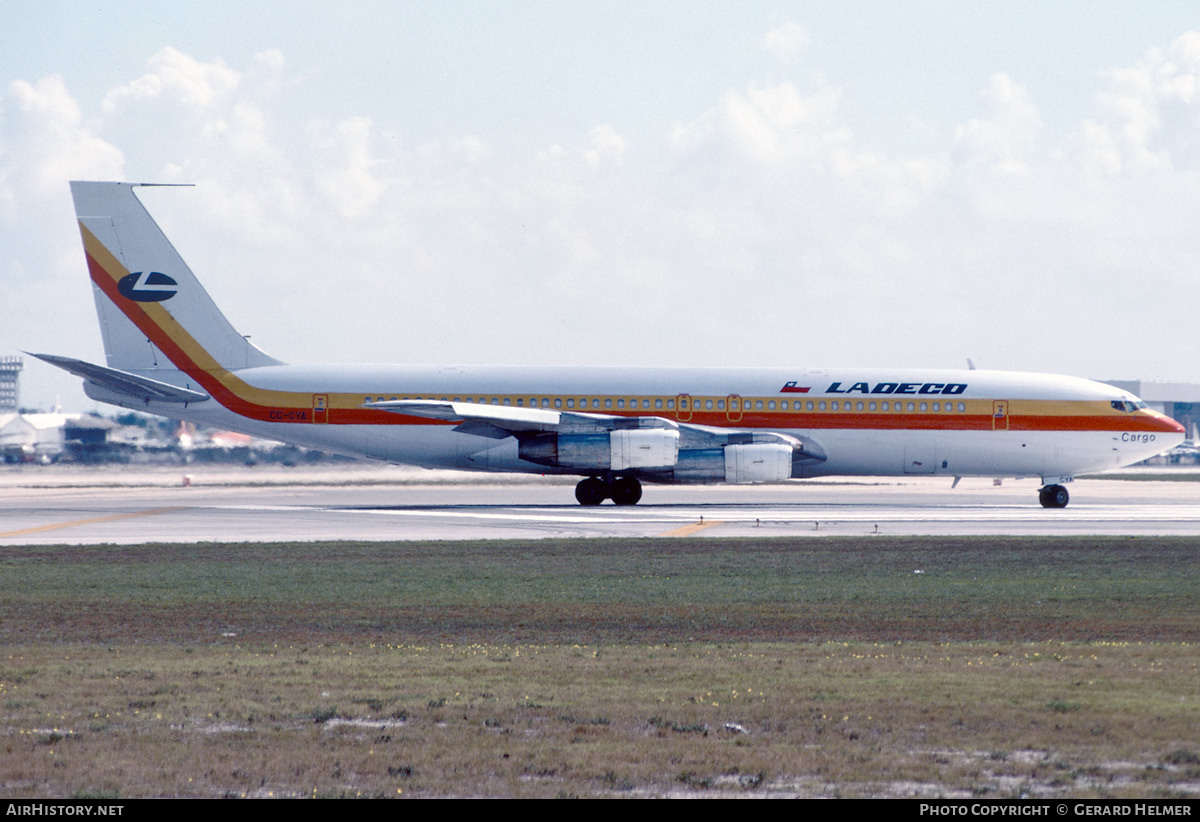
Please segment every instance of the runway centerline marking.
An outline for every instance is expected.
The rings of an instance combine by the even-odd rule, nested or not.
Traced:
[[[0,538],[4,538],[39,533],[78,526],[148,516],[182,510],[189,506],[175,506],[158,508],[141,511],[95,517],[35,527],[0,533]]]

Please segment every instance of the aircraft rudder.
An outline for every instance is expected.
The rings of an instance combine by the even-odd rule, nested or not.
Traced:
[[[281,363],[249,343],[227,320],[133,191],[142,184],[76,181],[71,186],[109,365],[124,370],[230,370]]]

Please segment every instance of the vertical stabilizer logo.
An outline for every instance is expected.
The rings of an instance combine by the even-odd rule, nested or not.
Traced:
[[[176,281],[167,275],[159,272],[133,272],[118,281],[118,290],[121,295],[131,300],[139,302],[158,302],[168,299],[176,294],[178,287]]]

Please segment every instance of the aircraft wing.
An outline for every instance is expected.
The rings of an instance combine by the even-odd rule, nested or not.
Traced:
[[[210,398],[208,394],[180,387],[164,382],[66,357],[26,352],[32,356],[116,393],[146,402],[153,401],[173,403],[187,403],[200,402]]]
[[[365,407],[413,416],[461,422],[454,431],[499,439],[514,437],[518,439],[520,457],[531,462],[565,468],[620,471],[635,470],[650,475],[670,472],[677,476],[686,469],[703,476],[727,476],[727,463],[738,458],[762,464],[766,458],[774,460],[778,479],[790,476],[794,462],[827,460],[827,456],[819,444],[807,437],[779,432],[726,429],[683,423],[656,416],[623,416],[433,400],[393,400],[367,403]]]
[[[495,406],[471,403],[429,400],[391,400],[366,403],[363,407],[388,411],[399,414],[451,421],[485,423],[511,433],[529,431],[554,431],[561,425],[564,414],[554,410],[506,406]]]
[[[510,436],[526,437],[538,433],[565,433],[606,432],[618,429],[678,429],[677,423],[658,417],[628,417],[533,408],[432,400],[392,400],[367,403],[364,407],[388,411],[399,414],[451,421],[462,421],[455,430],[500,439]]]

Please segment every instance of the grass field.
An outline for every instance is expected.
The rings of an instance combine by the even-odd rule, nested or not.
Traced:
[[[827,796],[1200,796],[1200,540],[1145,538],[874,538],[764,541],[707,539],[19,547],[0,551],[0,796]]]

